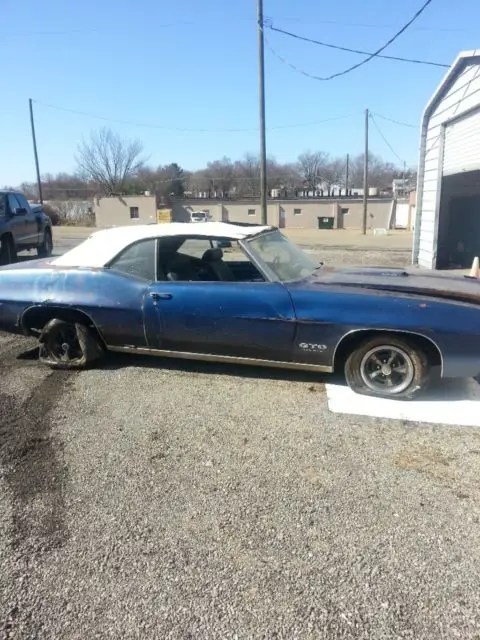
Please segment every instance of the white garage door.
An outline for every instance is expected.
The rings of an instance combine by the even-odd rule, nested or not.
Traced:
[[[406,229],[408,225],[409,211],[409,204],[401,203],[402,204],[397,204],[396,208],[395,217],[395,228]]]
[[[480,169],[480,110],[479,110],[451,124],[446,127],[445,136],[443,171],[444,176]]]

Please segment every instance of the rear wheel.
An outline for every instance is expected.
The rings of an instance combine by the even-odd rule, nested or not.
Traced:
[[[395,399],[411,400],[428,387],[430,376],[430,368],[427,356],[418,345],[407,339],[387,335],[367,340],[359,345],[348,357],[345,367],[345,374],[348,385],[357,393],[372,396]]]
[[[45,257],[50,257],[52,253],[53,249],[53,242],[51,230],[47,228],[44,233],[44,238],[42,243],[37,249],[38,256],[42,258]]]
[[[60,369],[81,369],[89,366],[103,356],[103,348],[99,339],[94,331],[85,324],[57,319],[52,319],[43,328],[40,338],[40,347],[39,360],[53,368]]]
[[[10,235],[6,235],[1,238],[0,243],[0,265],[7,265],[11,263],[15,262],[17,257],[15,244],[12,237]]]

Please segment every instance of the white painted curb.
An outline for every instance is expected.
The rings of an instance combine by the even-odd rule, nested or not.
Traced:
[[[345,386],[340,385],[326,384],[328,407],[331,412],[389,419],[394,419],[437,424],[461,426],[480,427],[480,385],[471,379],[459,381],[442,381],[438,387],[428,399],[420,399],[412,401],[405,401],[374,398],[357,394]]]

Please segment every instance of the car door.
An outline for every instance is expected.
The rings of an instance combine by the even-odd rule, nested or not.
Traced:
[[[8,219],[7,198],[5,194],[0,193],[0,221],[4,223]]]
[[[17,200],[15,194],[8,194],[7,199],[8,215],[10,222],[10,228],[17,248],[20,248],[26,244],[27,230],[27,223],[25,215],[17,214],[17,210],[20,209],[20,205]]]
[[[15,194],[8,194],[8,202],[10,222],[10,226],[17,248],[20,249],[30,246],[32,244],[36,244],[36,242],[31,240],[33,234],[34,236],[35,234],[36,225],[33,219],[29,208],[27,209],[21,205]]]
[[[149,344],[155,348],[183,353],[207,354],[279,361],[291,361],[296,324],[293,306],[289,293],[281,283],[264,281],[157,281],[149,287],[145,301],[146,329]],[[205,239],[204,250],[211,246],[210,241]]]
[[[42,227],[42,222],[41,213],[33,211],[24,195],[22,194],[16,194],[16,198],[21,208],[26,210],[25,218],[27,231],[26,238],[26,242],[32,246],[37,246],[41,243]]]

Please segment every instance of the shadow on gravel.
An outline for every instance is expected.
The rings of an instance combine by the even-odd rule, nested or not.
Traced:
[[[334,374],[307,372],[299,370],[280,369],[223,363],[214,363],[138,355],[109,353],[102,362],[98,365],[98,369],[112,371],[132,367],[136,367],[176,372],[199,373],[210,375],[222,375],[246,378],[305,382],[310,384],[317,383],[329,384],[346,387],[347,383],[344,376],[338,373]],[[472,399],[472,385],[477,387],[471,379],[440,379],[437,374],[429,389],[421,396],[421,400],[436,402],[444,400],[446,396],[454,400]],[[38,359],[38,348],[34,347],[17,355],[17,360],[32,361]]]
[[[110,352],[94,368],[98,370],[113,371],[133,367],[176,372],[199,373],[210,375],[224,375],[244,378],[295,381],[311,383],[321,383],[346,384],[343,376],[336,374],[317,373],[313,372],[248,365],[238,365],[226,363],[214,363],[181,359],[175,359],[133,354],[122,354]],[[17,348],[16,361],[36,361],[40,353],[37,346],[19,353]]]
[[[66,469],[62,461],[62,446],[52,438],[51,431],[50,411],[57,405],[66,389],[71,373],[58,371],[49,373],[24,402],[11,395],[0,392],[0,465],[4,471],[4,477],[11,492],[12,505],[11,546],[23,555],[44,551],[61,546],[65,537],[64,514],[64,486]]]
[[[34,347],[18,354],[16,359],[22,361],[31,361],[38,360],[39,354],[39,349],[38,347]]]

